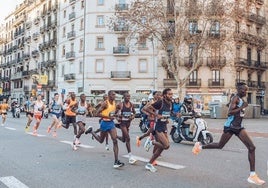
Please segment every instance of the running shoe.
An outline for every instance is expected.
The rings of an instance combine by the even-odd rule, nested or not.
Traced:
[[[74,144],[73,143],[72,147],[75,152],[77,150],[77,146]]]
[[[247,181],[250,183],[258,185],[262,185],[265,184],[265,181],[260,179],[256,173],[255,175],[251,176],[248,177]]]
[[[47,133],[50,133],[51,129],[50,125],[47,129]]]
[[[202,150],[201,143],[200,142],[196,142],[194,145],[193,150],[192,148],[192,152],[194,155],[198,155],[201,151]]]
[[[157,170],[152,164],[148,163],[145,165],[145,169],[150,170],[152,172],[156,172]]]
[[[76,139],[74,141],[75,145],[77,145],[81,144],[78,138],[74,138]]]
[[[108,152],[109,150],[109,145],[107,144],[106,143],[105,148]]]
[[[85,134],[88,134],[92,132],[93,129],[90,125],[87,130],[86,129]]]
[[[152,163],[153,166],[157,166],[157,163],[155,159]]]
[[[30,127],[31,126],[26,125],[25,130],[25,132],[28,132]]]
[[[4,126],[3,122],[1,125],[2,126]]]
[[[146,140],[145,145],[144,143],[144,147],[148,153],[148,151],[149,151],[152,145],[152,142],[149,136]]]
[[[134,164],[138,161],[132,157],[130,157],[129,160],[129,164]]]
[[[33,132],[33,136],[37,136],[38,134],[37,135],[37,130],[34,130]]]
[[[124,163],[123,163],[118,160],[116,161],[115,162],[113,166],[114,168],[118,168],[124,166]]]
[[[136,138],[136,146],[139,147],[140,147],[141,143],[141,141],[138,135]]]
[[[57,134],[55,130],[52,134],[53,137],[57,137]]]

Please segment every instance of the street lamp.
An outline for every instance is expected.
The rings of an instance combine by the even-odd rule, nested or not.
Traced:
[[[155,57],[154,58],[155,54],[154,39],[152,35],[151,39],[153,52],[152,56],[153,68],[153,89],[155,92],[156,88],[156,72]]]

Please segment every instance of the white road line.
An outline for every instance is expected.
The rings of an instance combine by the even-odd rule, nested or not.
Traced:
[[[16,130],[16,128],[9,127],[5,127],[6,129],[11,130]]]
[[[177,170],[180,169],[186,168],[186,166],[175,164],[162,161],[158,161],[158,160],[156,161],[158,166],[161,166]],[[134,158],[140,161],[145,162],[147,163],[149,160],[149,159],[142,157],[133,155],[133,159]],[[130,157],[127,155],[123,155],[123,157],[128,158]]]
[[[0,181],[4,184],[9,188],[30,188],[24,184],[14,177],[12,176],[8,176],[6,177],[0,177]]]
[[[93,146],[81,144],[79,144],[78,147],[87,148],[87,149],[92,148],[96,148]],[[69,141],[59,141],[62,143],[73,145],[73,142]]]
[[[33,135],[33,133],[32,132],[28,132],[26,133],[33,136],[42,137],[46,137],[46,135],[36,134],[38,135]]]

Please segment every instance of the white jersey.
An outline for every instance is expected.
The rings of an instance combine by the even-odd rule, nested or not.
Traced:
[[[34,115],[41,115],[43,110],[44,103],[41,101],[39,101],[41,102],[35,101],[34,106]]]
[[[79,102],[78,107],[76,111],[76,121],[78,122],[80,121],[84,123],[86,122],[86,116],[88,112],[87,107],[88,109],[87,103],[85,103],[85,106],[81,106],[81,102]]]

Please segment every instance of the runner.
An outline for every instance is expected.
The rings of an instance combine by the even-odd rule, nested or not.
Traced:
[[[123,96],[124,101],[117,106],[118,112],[122,112],[118,114],[120,115],[119,116],[118,120],[120,124],[119,125],[122,132],[122,136],[117,136],[118,139],[124,143],[126,143],[126,147],[128,152],[129,159],[129,163],[132,164],[136,163],[138,161],[132,156],[131,152],[130,139],[129,132],[129,128],[131,124],[131,122],[135,117],[135,112],[133,104],[130,101],[130,94],[126,93]]]
[[[71,123],[74,129],[74,139],[76,138],[77,132],[76,118],[76,114],[75,111],[77,110],[77,106],[78,104],[76,100],[76,96],[75,93],[71,93],[71,95],[69,99],[68,99],[66,103],[67,105],[65,113],[66,117],[66,125],[62,124],[62,128],[63,127],[67,129],[68,129],[70,125]]]
[[[99,107],[100,109],[100,107],[102,103],[102,102],[107,100],[108,99],[108,95],[106,94],[104,94],[103,97],[103,101],[102,100],[101,102],[97,104],[95,108],[98,110]],[[107,134],[105,138],[105,144],[106,142],[105,147],[105,148],[108,152],[109,148],[109,142],[108,144],[109,135]],[[100,127],[99,129],[98,129],[95,131],[93,132],[97,133],[101,131]],[[99,119],[99,125],[101,122],[102,118]],[[93,139],[94,139],[93,135],[92,138]]]
[[[221,137],[219,143],[213,143],[206,145],[202,146],[200,142],[196,142],[193,148],[192,152],[197,155],[197,154],[201,152],[202,149],[222,149],[229,140],[233,135],[234,134],[238,137],[247,148],[248,150],[248,156],[250,167],[250,175],[247,180],[250,183],[254,184],[261,185],[265,183],[265,181],[261,180],[255,172],[255,146],[252,141],[244,127],[243,128],[242,122],[245,112],[244,112],[246,107],[249,106],[247,102],[242,99],[247,95],[248,87],[245,83],[237,83],[236,90],[237,88],[237,94],[233,96],[230,100],[231,100],[229,107],[228,114],[228,118],[224,125],[224,129]]]
[[[88,113],[90,106],[86,101],[86,97],[85,94],[81,94],[80,97],[80,102],[78,104],[78,109],[76,111],[77,117],[76,115],[77,124],[79,128],[78,134],[76,136],[73,142],[73,150],[77,150],[77,145],[81,144],[80,143],[80,140],[79,140],[81,136],[85,131],[86,120],[86,116]]]
[[[30,97],[25,103],[24,105],[27,119],[27,123],[25,128],[25,132],[28,132],[30,127],[30,125],[33,120],[33,97]]]
[[[54,94],[54,98],[50,105],[52,121],[51,125],[47,128],[47,133],[50,133],[52,128],[54,127],[54,130],[52,134],[54,138],[55,136],[56,138],[57,134],[56,130],[61,127],[61,125],[62,123],[60,119],[62,111],[63,105],[60,99],[59,100],[59,95],[60,94],[56,93]]]
[[[92,127],[90,127],[86,130],[85,134],[91,133],[94,137],[99,143],[103,143],[104,139],[109,132],[111,138],[113,142],[113,148],[115,161],[113,166],[114,168],[118,168],[124,166],[124,163],[120,162],[118,159],[118,150],[117,134],[114,122],[115,115],[117,112],[115,101],[115,95],[116,95],[114,91],[109,91],[108,94],[108,99],[102,103],[100,108],[98,109],[97,114],[98,116],[102,118],[101,124],[100,127],[101,130],[99,135],[92,131]]]
[[[37,129],[38,129],[41,122],[42,116],[42,111],[44,110],[45,106],[45,104],[43,103],[41,94],[40,93],[37,97],[37,100],[33,103],[34,107],[33,105],[34,111],[34,118],[36,123],[35,124],[33,128],[33,135],[36,136],[37,136]]]
[[[149,115],[154,117],[156,119],[155,130],[155,134],[156,140],[150,141],[152,143],[148,145],[153,145],[157,148],[150,160],[149,163],[147,163],[145,167],[146,169],[152,171],[150,172],[155,172],[158,170],[153,166],[153,162],[160,156],[163,151],[168,149],[170,145],[169,142],[167,132],[167,128],[168,118],[170,117],[172,105],[172,96],[173,94],[171,89],[168,88],[163,90],[162,95],[163,95],[163,99],[156,102],[150,105],[144,107],[144,111],[146,111]]]
[[[2,117],[2,124],[0,125],[5,126],[5,124],[7,117],[7,110],[9,109],[9,105],[7,103],[7,99],[5,98],[4,97],[3,102],[0,106]]]

